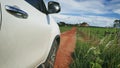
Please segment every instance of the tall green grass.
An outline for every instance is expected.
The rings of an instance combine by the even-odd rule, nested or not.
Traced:
[[[118,40],[120,40],[120,37],[117,36],[119,36],[118,31],[119,33],[120,29],[112,28],[96,28],[86,27],[88,28],[81,27],[83,28],[78,27],[77,34],[77,39],[76,48],[73,54],[72,53],[73,61],[70,66],[70,68],[120,68],[120,45]],[[79,32],[81,31],[83,32],[89,37],[91,38],[88,40],[93,40],[91,41],[81,41],[80,39],[84,38],[82,36],[82,34],[81,36]],[[99,42],[98,43],[93,45],[92,42],[93,44],[95,40],[99,40]],[[93,39],[94,37],[94,41]]]

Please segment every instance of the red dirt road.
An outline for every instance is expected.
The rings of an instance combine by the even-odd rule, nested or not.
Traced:
[[[54,68],[69,68],[69,64],[71,63],[72,59],[71,55],[74,51],[76,40],[76,29],[74,26],[72,29],[61,34],[61,41],[60,46],[58,50],[55,62]]]

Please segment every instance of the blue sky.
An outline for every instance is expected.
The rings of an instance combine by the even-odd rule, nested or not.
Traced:
[[[62,11],[61,9],[61,12],[59,14],[55,14],[51,15],[55,18],[56,21],[64,21],[64,22],[73,24],[76,23],[80,23],[84,22],[84,21],[89,23],[90,25],[95,26],[103,26],[101,27],[108,26],[112,26],[115,19],[120,19],[120,0],[53,0],[52,1],[56,1],[60,3]],[[51,1],[51,0],[45,0],[45,2]]]

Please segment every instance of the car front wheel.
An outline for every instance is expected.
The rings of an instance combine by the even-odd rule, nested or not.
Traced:
[[[47,59],[45,63],[41,64],[38,68],[54,68],[54,64],[56,56],[56,55],[58,48],[58,44],[56,40],[53,42],[53,43],[50,51]]]

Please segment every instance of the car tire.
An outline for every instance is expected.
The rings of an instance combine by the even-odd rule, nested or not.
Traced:
[[[59,46],[58,45],[57,41],[55,39],[50,50],[49,54],[45,63],[41,64],[38,68],[54,68],[54,63],[56,58],[56,54]]]

